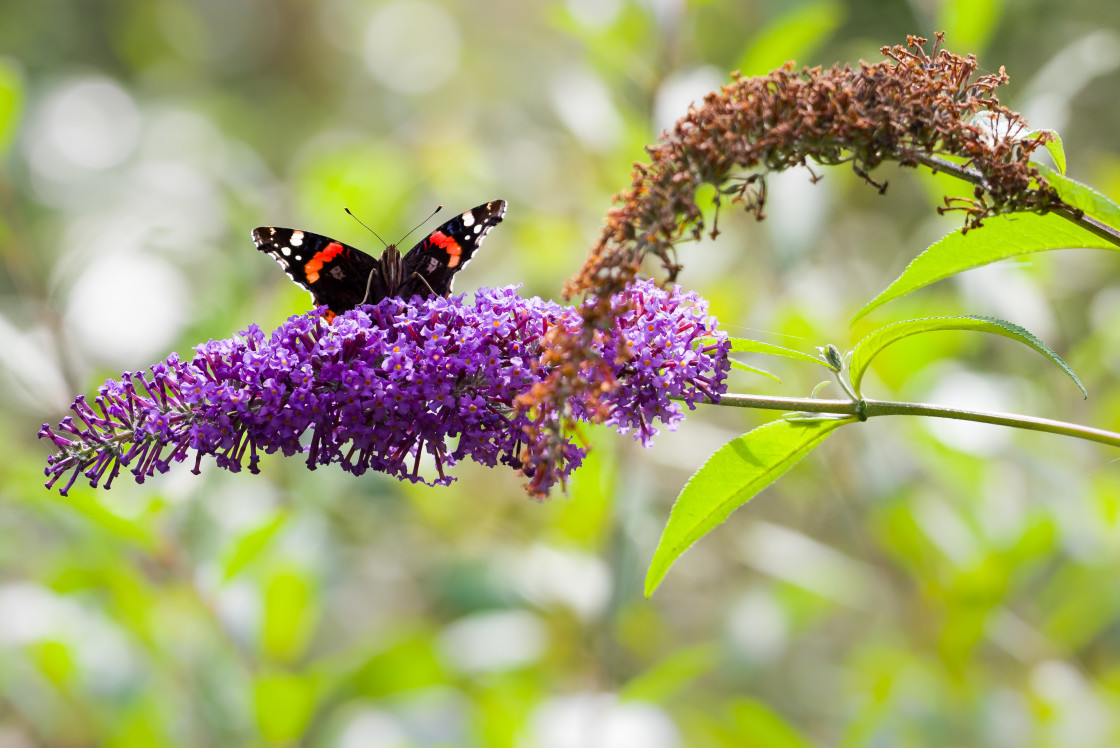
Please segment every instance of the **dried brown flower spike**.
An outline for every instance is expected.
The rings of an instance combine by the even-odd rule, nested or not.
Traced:
[[[738,77],[694,107],[649,149],[650,163],[635,164],[631,186],[617,196],[600,236],[579,273],[566,284],[565,295],[609,298],[635,277],[646,255],[658,256],[670,282],[680,270],[674,245],[684,238],[700,238],[707,226],[695,196],[703,183],[717,187],[717,197],[728,196],[762,219],[766,195],[765,174],[795,166],[848,164],[871,185],[884,189],[868,175],[884,160],[936,169],[957,166],[977,185],[972,198],[947,198],[940,211],[963,210],[967,227],[978,227],[988,216],[1017,211],[1043,211],[1063,205],[1030,161],[1031,153],[1048,139],[1044,133],[1032,134],[1020,115],[1000,105],[993,92],[1008,79],[1005,72],[973,78],[978,64],[973,56],[962,57],[939,48],[943,37],[939,33],[931,53],[924,51],[925,38],[909,36],[906,46],[883,47],[886,60],[876,64],[795,70],[792,63],[761,77]],[[609,391],[611,362],[600,361],[591,353],[594,336],[614,327],[616,311],[601,303],[585,316],[582,334],[575,336],[556,328],[550,335],[551,351],[544,362],[558,367],[551,377],[519,400],[521,407],[535,409],[538,427],[555,433],[555,448],[562,446],[563,404],[576,391],[598,393]],[[524,460],[548,472],[549,454],[523,455]]]
[[[695,199],[698,186],[709,183],[762,219],[765,200],[765,174],[798,165],[849,163],[868,183],[884,190],[868,173],[888,159],[906,166],[928,165],[931,155],[961,159],[984,178],[972,199],[947,199],[946,209],[965,211],[967,226],[976,227],[989,215],[1024,210],[1044,210],[1057,203],[1038,171],[1028,163],[1032,152],[1047,139],[1042,133],[1027,137],[1029,129],[1019,114],[1000,105],[993,91],[1008,80],[1004,70],[972,80],[978,64],[973,56],[962,57],[939,48],[942,37],[939,33],[932,54],[923,49],[926,39],[910,36],[907,45],[881,49],[887,61],[850,67],[793,69],[792,62],[764,76],[735,79],[689,112],[649,150],[650,164],[636,164],[630,188],[618,195],[598,241],[580,272],[566,285],[565,296],[611,294],[633,277],[646,254],[658,256],[671,281],[679,270],[673,245],[684,237],[700,238],[706,225]]]

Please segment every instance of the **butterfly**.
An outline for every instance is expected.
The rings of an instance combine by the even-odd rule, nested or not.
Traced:
[[[504,219],[507,203],[503,199],[485,203],[454,217],[433,231],[404,255],[391,243],[378,258],[326,236],[300,230],[275,227],[258,227],[252,231],[252,238],[259,250],[268,254],[280,264],[291,279],[309,292],[315,305],[328,307],[330,319],[360,304],[374,304],[388,297],[410,298],[414,296],[449,295],[455,275],[467,265],[489,231]]]

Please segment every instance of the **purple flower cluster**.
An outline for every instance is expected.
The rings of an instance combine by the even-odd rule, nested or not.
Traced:
[[[614,363],[613,377],[621,383],[601,399],[609,410],[605,422],[623,434],[632,429],[635,437],[646,447],[659,432],[654,423],[660,421],[674,431],[684,416],[675,400],[682,400],[695,410],[695,403],[706,399],[716,402],[726,390],[725,379],[730,367],[728,356],[730,344],[716,328],[716,320],[708,314],[706,302],[696,292],[684,293],[676,285],[668,293],[649,280],[634,282],[625,292],[612,296],[611,303],[615,310],[615,328],[592,349],[605,360]]]
[[[81,395],[56,430],[45,424],[38,435],[52,440],[59,450],[47,459],[48,488],[69,473],[64,496],[80,474],[107,488],[124,467],[140,481],[192,456],[196,474],[205,455],[213,455],[220,468],[258,472],[259,453],[305,454],[309,468],[334,463],[357,475],[372,470],[419,482],[421,456],[427,452],[435,467],[434,485],[452,481],[443,469],[467,457],[489,466],[504,464],[533,475],[534,454],[547,448],[560,466],[545,489],[579,465],[585,452],[568,439],[557,449],[543,443],[532,413],[515,407],[515,399],[548,376],[551,369],[540,364],[542,337],[557,324],[574,333],[582,323],[579,311],[535,298],[524,299],[512,288],[479,290],[470,304],[463,296],[407,301],[395,298],[347,312],[329,324],[319,310],[290,318],[268,337],[255,325],[235,338],[201,344],[190,362],[173,355],[145,372],[128,373],[101,386],[91,406]],[[700,298],[640,281],[610,301],[622,311],[617,328],[603,334],[597,346],[616,366],[617,387],[603,398],[609,424],[648,443],[658,420],[673,428],[683,417],[674,397],[690,404],[705,398],[718,399],[728,367],[728,346]],[[569,412],[577,417],[592,417],[585,403],[573,402]]]

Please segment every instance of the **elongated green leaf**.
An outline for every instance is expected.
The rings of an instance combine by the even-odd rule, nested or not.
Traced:
[[[239,539],[232,549],[225,564],[223,578],[227,581],[237,574],[247,565],[259,555],[282,527],[286,524],[288,517],[287,512],[280,512],[269,522],[247,533]]]
[[[781,383],[781,379],[769,371],[743,363],[734,359],[729,359],[729,362],[732,368],[745,371],[769,378],[776,382]]]
[[[860,395],[861,381],[872,359],[892,343],[919,333],[954,330],[972,330],[996,334],[1022,342],[1044,356],[1057,365],[1069,376],[1087,397],[1087,392],[1079,379],[1064,360],[1048,346],[1024,328],[1003,320],[979,316],[958,316],[914,319],[898,322],[879,328],[862,339],[853,349],[849,370],[851,383],[856,393]]]
[[[1035,166],[1057,192],[1060,198],[1070,206],[1083,211],[1087,215],[1115,227],[1120,227],[1120,205],[1088,186],[1067,177],[1043,164],[1036,163]]]
[[[152,512],[148,511],[135,518],[128,518],[107,509],[105,504],[94,493],[83,486],[78,486],[60,503],[66,504],[67,510],[75,510],[99,528],[119,540],[137,544],[143,548],[151,550],[158,546],[157,534],[153,533],[151,520]]]
[[[681,690],[695,680],[717,668],[720,662],[718,647],[710,643],[703,643],[674,652],[628,682],[618,693],[622,700],[635,700],[655,704],[667,704]]]
[[[843,21],[846,14],[845,5],[835,0],[818,0],[794,8],[761,30],[755,38],[750,41],[749,46],[740,59],[738,67],[744,75],[762,75],[792,58],[806,63],[816,50]]]
[[[271,658],[278,661],[293,662],[303,654],[313,629],[314,620],[318,611],[314,581],[307,573],[294,566],[277,570],[266,582],[264,588],[264,623],[261,633],[261,648]]]
[[[0,57],[0,156],[4,155],[13,141],[21,120],[25,95],[24,84],[21,71],[14,61]]]
[[[269,671],[256,676],[254,695],[258,726],[266,739],[273,743],[292,743],[302,734],[314,711],[314,706],[317,696],[317,688],[313,679],[281,671]]]
[[[731,337],[727,339],[731,342],[731,352],[759,353],[803,360],[827,367],[827,363],[812,355],[799,351],[751,339]]]
[[[981,228],[971,230],[966,234],[958,230],[937,241],[914,259],[899,277],[854,316],[852,323],[888,302],[963,271],[1008,258],[1031,253],[1066,248],[1092,248],[1120,250],[1116,245],[1053,214],[1018,213],[988,219]]]
[[[746,745],[766,746],[768,748],[813,748],[814,743],[767,705],[752,699],[742,698],[735,701],[730,708],[735,727],[734,734],[746,741]]]
[[[1004,10],[1005,0],[945,0],[939,4],[937,16],[933,27],[944,31],[948,39],[952,40],[954,48],[967,49],[978,55],[984,49],[997,27]]]
[[[801,421],[779,420],[768,423],[732,440],[717,450],[690,479],[678,497],[647,572],[644,594],[651,595],[676,559],[701,537],[724,521],[732,511],[748,501],[781,476],[838,427],[856,420],[848,419]]]
[[[1048,129],[1039,129],[1031,132],[1027,137],[1030,137],[1044,132],[1048,138],[1045,147],[1053,159],[1060,173],[1065,175],[1066,169],[1066,159],[1064,151],[1064,147],[1060,137],[1056,131]]]

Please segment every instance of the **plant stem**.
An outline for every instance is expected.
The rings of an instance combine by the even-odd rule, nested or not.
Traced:
[[[1086,215],[1081,211],[1068,207],[1053,207],[1049,212],[1067,220],[1103,239],[1120,247],[1120,230]],[[978,171],[933,155],[920,153],[913,153],[914,158],[919,162],[935,171],[943,171],[970,183],[984,186],[985,181],[983,175]]]
[[[867,417],[902,415],[935,417],[986,423],[1075,437],[1120,448],[1120,434],[1092,427],[1037,417],[967,410],[927,404],[864,399],[862,412]],[[859,401],[844,399],[829,400],[810,398],[771,397],[737,394],[724,394],[718,404],[725,406],[854,416],[860,413]]]

